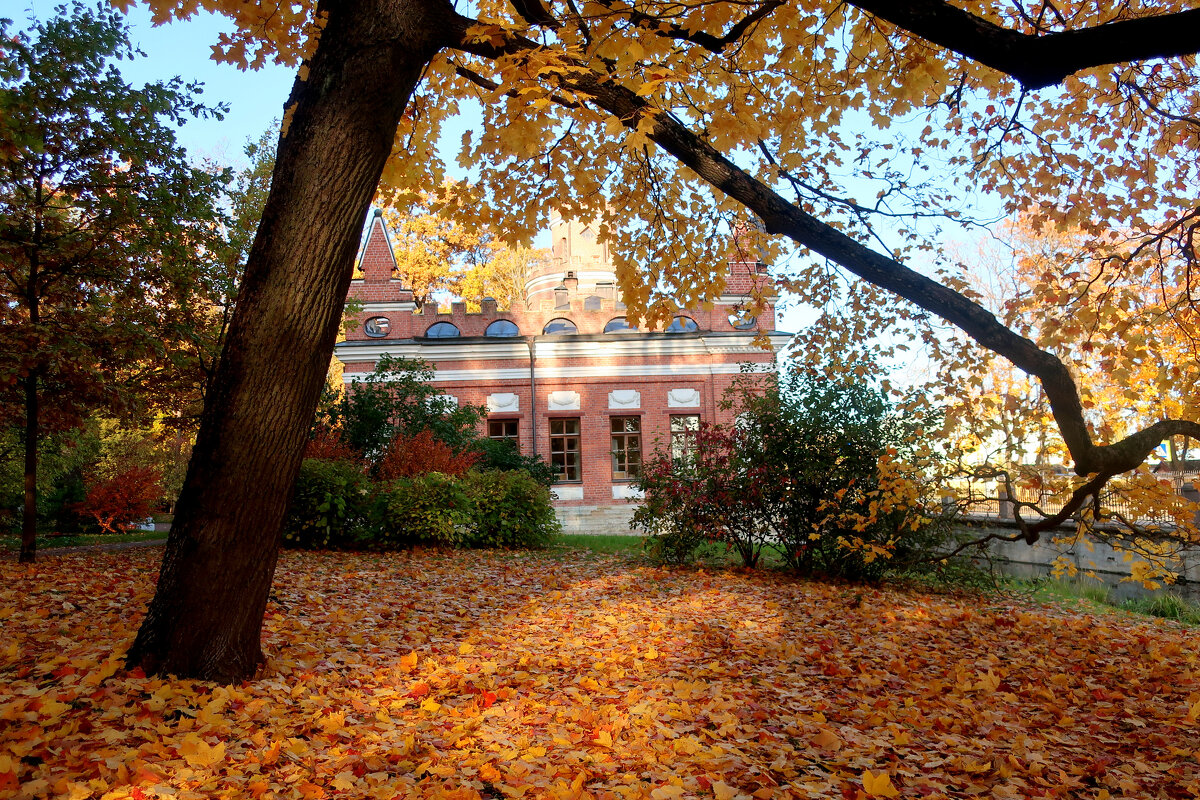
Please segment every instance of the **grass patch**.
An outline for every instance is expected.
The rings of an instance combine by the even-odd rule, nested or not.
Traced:
[[[1107,586],[1095,583],[1079,583],[1063,580],[1041,579],[1037,580],[1013,580],[1008,583],[1015,591],[1029,593],[1034,601],[1060,604],[1074,609],[1102,613],[1125,612],[1145,616],[1176,620],[1188,624],[1200,624],[1200,605],[1168,591],[1147,597],[1117,601]]]
[[[598,553],[636,555],[641,554],[643,550],[643,537],[632,535],[592,535],[566,534],[555,538],[555,546],[570,549],[583,549]]]
[[[1123,610],[1135,613],[1166,619],[1170,619],[1189,624],[1200,624],[1200,606],[1170,592],[1165,592],[1154,596],[1126,601],[1119,606]]]
[[[145,531],[122,534],[79,534],[57,535],[40,535],[36,537],[35,545],[38,550],[66,547],[74,547],[157,540],[165,540],[166,532]],[[20,537],[16,535],[0,536],[0,550],[17,552],[20,547]]]

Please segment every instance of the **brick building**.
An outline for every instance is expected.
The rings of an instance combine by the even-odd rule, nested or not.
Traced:
[[[377,211],[370,223],[360,259],[361,277],[352,283],[349,295],[364,303],[357,325],[336,349],[347,383],[370,371],[384,354],[424,359],[435,366],[437,388],[458,403],[488,407],[484,433],[495,438],[515,438],[523,453],[543,456],[559,473],[556,506],[567,530],[588,531],[623,524],[636,493],[631,484],[643,456],[661,442],[683,448],[700,421],[728,422],[718,403],[744,362],[770,363],[775,355],[753,342],[763,334],[776,352],[788,338],[776,331],[773,303],[755,318],[739,317],[737,308],[754,286],[767,280],[765,265],[757,262],[730,262],[725,294],[708,308],[681,312],[665,330],[645,331],[627,326],[607,250],[589,226],[561,219],[552,221],[552,258],[526,277],[524,307],[498,311],[495,301],[484,299],[479,313],[468,313],[464,303],[453,303],[449,313],[439,313],[435,302],[418,309],[396,270],[384,220]]]

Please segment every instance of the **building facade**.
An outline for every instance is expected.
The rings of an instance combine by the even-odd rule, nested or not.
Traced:
[[[644,456],[660,445],[684,449],[700,422],[728,422],[730,414],[718,405],[745,361],[768,366],[789,337],[776,331],[773,301],[755,319],[740,315],[740,307],[756,286],[769,284],[765,266],[758,262],[729,262],[725,294],[708,308],[682,311],[665,330],[639,330],[627,325],[607,251],[590,226],[562,219],[552,221],[552,257],[527,275],[524,306],[500,311],[493,300],[483,299],[479,313],[467,313],[465,303],[453,303],[449,313],[439,313],[436,302],[418,308],[399,276],[382,216],[377,212],[371,220],[360,258],[360,277],[353,282],[348,296],[363,303],[356,324],[336,350],[348,383],[370,372],[383,355],[423,359],[436,367],[435,381],[442,394],[457,403],[487,407],[484,436],[515,439],[522,453],[544,457],[559,474],[556,506],[567,530],[587,532],[609,529],[627,519],[637,494],[632,484]]]

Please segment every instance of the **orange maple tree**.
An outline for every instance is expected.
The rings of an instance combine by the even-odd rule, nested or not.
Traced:
[[[299,467],[305,431],[324,375],[365,214],[379,185],[401,208],[442,183],[446,173],[437,146],[445,122],[467,101],[482,106],[483,130],[466,138],[458,158],[479,176],[450,195],[444,209],[521,239],[547,219],[552,205],[573,218],[601,218],[630,313],[658,320],[721,294],[715,271],[734,221],[749,211],[759,220],[757,243],[764,260],[781,261],[789,244],[800,259],[789,284],[806,299],[840,295],[852,311],[884,324],[901,316],[923,326],[945,322],[1038,379],[1077,476],[1063,507],[1068,516],[1097,496],[1113,476],[1136,468],[1160,441],[1173,434],[1200,435],[1200,422],[1164,418],[1121,438],[1099,438],[1088,425],[1075,377],[1059,357],[1000,321],[961,275],[938,269],[938,233],[920,222],[976,223],[967,199],[984,192],[1011,212],[1044,203],[1050,220],[1099,236],[1121,221],[1137,246],[1156,252],[1149,268],[1167,271],[1194,263],[1196,99],[1195,54],[1200,13],[1167,1],[1111,9],[1088,2],[953,5],[943,0],[633,3],[480,2],[467,17],[444,0],[269,6],[219,0],[148,0],[159,18],[185,17],[202,7],[231,17],[236,28],[217,45],[223,58],[249,66],[271,57],[300,67],[285,113],[274,180],[218,375],[181,500],[157,595],[130,659],[149,668],[230,680],[250,675],[261,659],[259,634],[287,491]],[[1061,520],[1051,517],[1025,523],[1020,536],[1032,542]],[[915,256],[934,253],[933,268],[916,269]],[[241,597],[234,614],[214,600]]]

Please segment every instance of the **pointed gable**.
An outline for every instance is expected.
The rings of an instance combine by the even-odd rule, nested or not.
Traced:
[[[375,209],[372,215],[359,263],[359,267],[365,283],[386,283],[392,279],[396,264],[389,237],[381,210]]]

